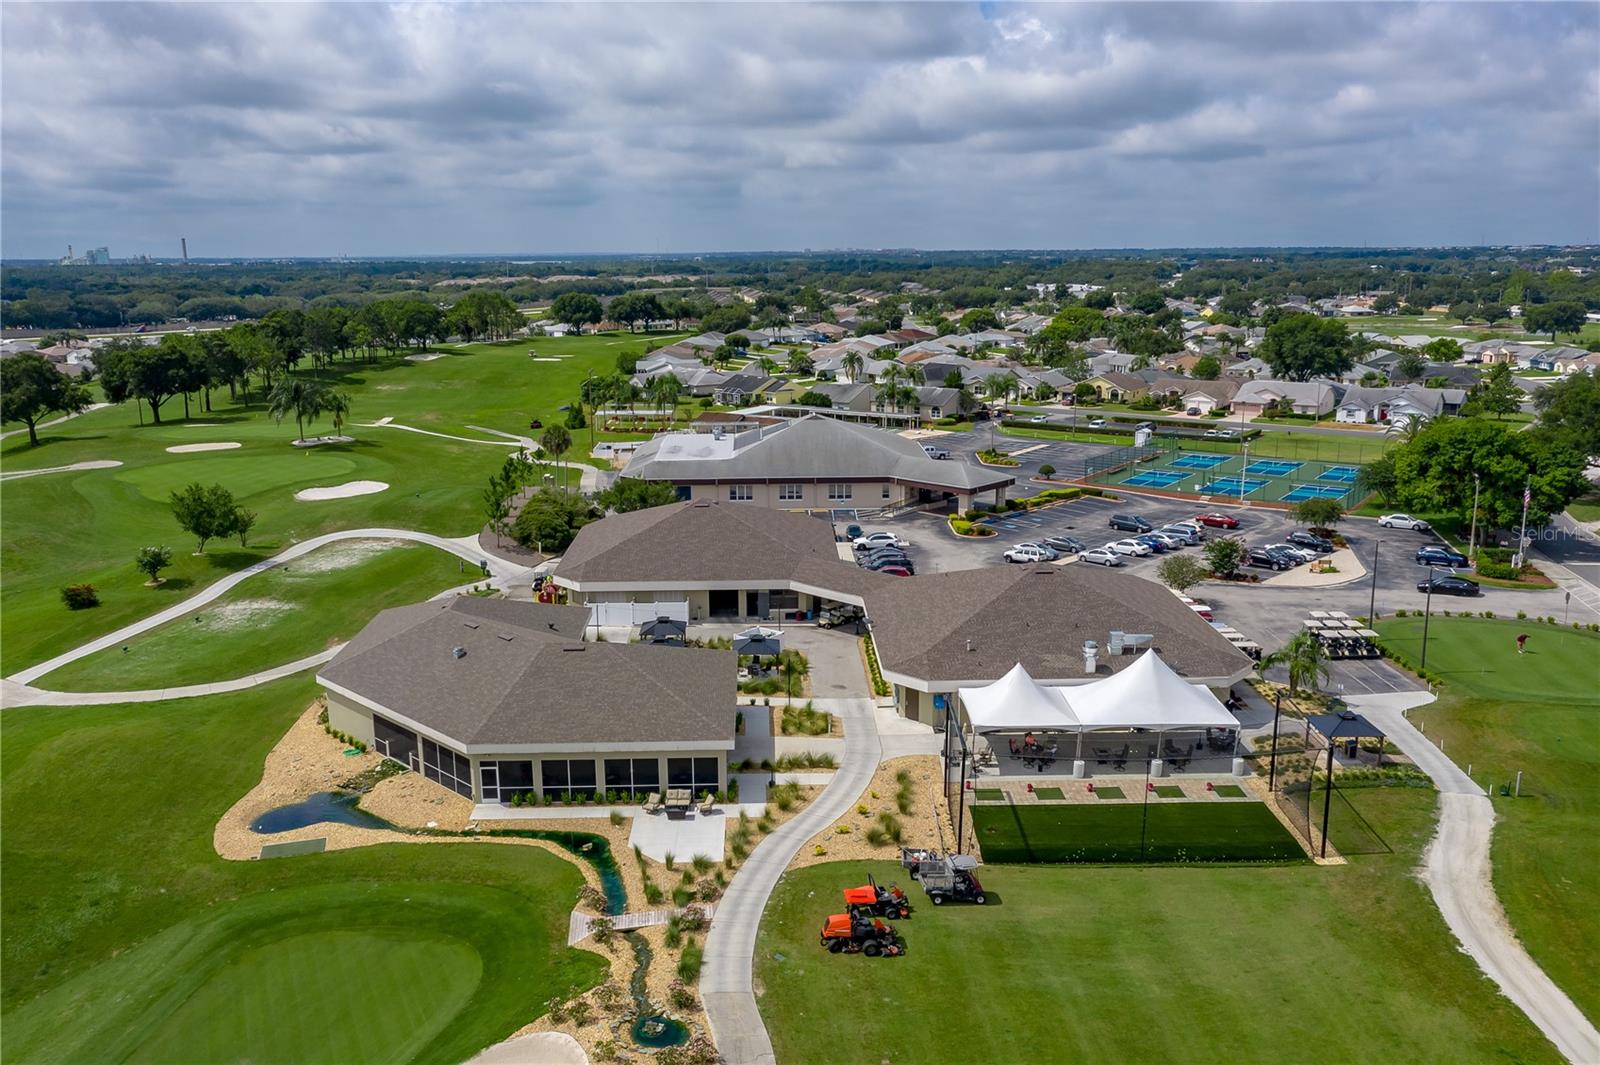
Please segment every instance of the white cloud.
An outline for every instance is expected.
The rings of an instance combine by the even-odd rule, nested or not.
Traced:
[[[110,243],[114,253],[170,252],[182,233],[195,251],[219,255],[881,246],[1142,246],[1184,244],[1426,243],[1600,240],[1600,10],[1593,5],[1185,4],[1006,6],[907,5],[10,5],[0,6],[0,206],[6,255],[56,255],[65,244]]]

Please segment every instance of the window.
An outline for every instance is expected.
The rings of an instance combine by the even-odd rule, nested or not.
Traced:
[[[753,499],[753,489],[751,485],[731,485],[729,488],[729,497],[730,501],[749,501]]]
[[[850,500],[852,497],[852,486],[847,483],[832,483],[828,485],[827,493],[830,501]]]
[[[470,759],[425,738],[421,740],[423,773],[427,778],[443,785],[470,799],[473,795]]]
[[[604,787],[607,792],[616,791],[625,796],[646,797],[651,793],[660,791],[660,770],[658,758],[621,758],[604,760]]]
[[[803,500],[804,496],[804,486],[801,484],[781,484],[779,487],[779,493],[778,498],[782,501],[796,501]]]
[[[541,763],[541,777],[542,789],[546,799],[563,799],[571,795],[593,796],[596,785],[596,771],[594,759],[544,759]]]
[[[481,790],[484,802],[510,802],[514,795],[534,791],[533,762],[529,760],[482,762],[479,767]]]
[[[881,499],[888,500],[891,496],[891,489],[889,484],[885,483],[882,487],[881,492]]]
[[[942,412],[940,406],[934,406],[930,408],[930,416],[934,419],[942,418]]]
[[[668,758],[668,787],[688,787],[697,794],[703,792],[720,790],[721,786],[718,771],[718,758]]]

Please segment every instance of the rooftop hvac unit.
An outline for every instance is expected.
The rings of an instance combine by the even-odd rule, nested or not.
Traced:
[[[462,646],[457,646],[452,649],[452,656],[456,659],[461,659],[465,657],[467,653],[466,648]]]
[[[1082,646],[1084,669],[1085,674],[1094,674],[1097,668],[1098,646],[1097,642],[1092,640],[1085,640]]]

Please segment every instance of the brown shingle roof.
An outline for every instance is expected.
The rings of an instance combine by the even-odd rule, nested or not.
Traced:
[[[581,642],[587,609],[460,597],[383,611],[321,670],[317,677],[446,736],[462,746],[571,744],[733,742],[736,659],[731,651]]]
[[[1133,662],[1135,655],[1112,656],[1106,651],[1111,630],[1154,635],[1153,646],[1176,672],[1198,680],[1236,676],[1253,663],[1165,588],[1149,581],[1077,565],[996,567],[919,576],[869,591],[865,604],[883,669],[933,682],[998,679],[1019,662],[1039,680],[1090,680],[1083,671],[1082,646],[1087,639],[1100,644],[1099,675],[1108,675]]]

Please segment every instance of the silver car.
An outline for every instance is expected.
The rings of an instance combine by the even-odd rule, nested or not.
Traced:
[[[1078,556],[1079,562],[1086,562],[1104,566],[1117,567],[1124,565],[1121,555],[1105,547],[1097,547],[1081,552]]]

